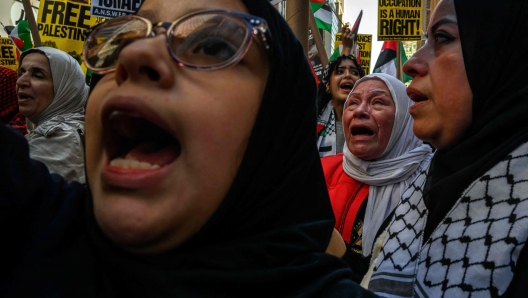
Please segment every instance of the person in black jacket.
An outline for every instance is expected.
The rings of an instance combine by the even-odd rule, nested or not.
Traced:
[[[325,253],[333,228],[334,222],[313,133],[316,123],[315,83],[302,47],[278,12],[266,0],[228,1],[174,1],[146,0],[137,15],[108,20],[91,31],[86,40],[84,60],[94,74],[86,112],[86,152],[87,186],[75,183],[66,184],[58,175],[50,175],[43,164],[29,159],[26,142],[8,128],[0,127],[0,232],[4,242],[0,268],[0,295],[11,297],[277,297],[368,297],[373,296],[349,280],[351,272],[343,261]]]

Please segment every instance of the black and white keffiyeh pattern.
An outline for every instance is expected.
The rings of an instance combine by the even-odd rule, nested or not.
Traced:
[[[436,229],[426,243],[422,246],[423,232],[428,214],[423,199],[422,192],[427,174],[424,170],[404,194],[401,203],[396,209],[393,222],[390,224],[385,242],[378,258],[368,288],[383,297],[498,297],[505,293],[513,277],[517,260],[528,236],[528,142],[515,150],[480,178],[472,183]]]
[[[327,105],[319,117],[318,122],[318,126],[323,128],[318,132],[317,148],[318,147],[320,157],[337,154],[336,120],[335,113],[331,100]]]

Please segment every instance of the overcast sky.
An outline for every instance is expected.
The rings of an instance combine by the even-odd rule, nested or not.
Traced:
[[[343,22],[350,22],[352,26],[361,10],[363,10],[363,15],[359,30],[359,34],[372,34],[373,36],[371,67],[370,71],[372,71],[379,55],[383,42],[381,41],[377,41],[377,19],[378,15],[377,11],[378,7],[378,0],[345,0],[344,5],[344,9]]]

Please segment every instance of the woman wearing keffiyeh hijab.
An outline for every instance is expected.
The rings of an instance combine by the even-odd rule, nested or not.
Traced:
[[[0,122],[11,126],[21,131],[23,134],[27,134],[26,125],[26,119],[19,111],[17,99],[16,88],[16,82],[18,77],[17,72],[7,68],[0,67]]]
[[[419,138],[428,142],[437,149],[428,169],[420,174],[405,193],[386,232],[380,237],[377,260],[373,261],[371,275],[364,280],[369,289],[384,297],[525,297],[528,278],[528,163],[528,83],[526,79],[528,64],[524,62],[528,45],[528,2],[519,0],[442,0],[433,13],[427,34],[428,41],[404,66],[404,71],[414,79],[406,91],[413,101],[410,112],[414,119],[414,131]]]
[[[23,52],[20,58],[19,77],[17,81],[17,92],[20,111],[27,119],[28,133],[26,137],[29,143],[31,157],[45,163],[52,173],[56,173],[62,176],[68,181],[76,181],[85,183],[83,142],[84,136],[84,108],[88,94],[88,87],[85,83],[84,74],[78,62],[65,52],[50,47],[38,47]]]
[[[412,131],[413,121],[408,111],[412,103],[405,91],[406,86],[394,77],[384,74],[371,74],[357,81],[344,106],[343,120],[346,143],[343,154],[325,157],[321,159],[336,221],[335,228],[347,244],[347,250],[344,258],[354,270],[360,281],[367,268],[366,264],[372,251],[376,235],[385,220],[392,212],[399,202],[403,193],[420,172],[428,166],[432,157],[431,148],[416,137]]]

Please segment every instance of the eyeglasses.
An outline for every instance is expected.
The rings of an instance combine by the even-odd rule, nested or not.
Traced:
[[[237,63],[244,57],[250,46],[254,37],[260,35],[262,41],[266,50],[270,52],[268,26],[264,19],[239,12],[224,10],[203,10],[186,15],[171,23],[163,22],[152,24],[149,20],[139,16],[131,15],[112,19],[100,24],[87,32],[83,53],[84,62],[89,70],[96,74],[105,74],[115,70],[120,53],[128,44],[141,39],[156,36],[155,27],[164,27],[167,32],[167,44],[170,54],[180,65],[196,69],[215,70],[225,68]]]

